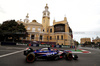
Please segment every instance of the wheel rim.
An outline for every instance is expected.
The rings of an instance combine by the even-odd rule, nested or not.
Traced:
[[[27,62],[33,62],[35,60],[35,56],[33,54],[29,54],[27,57]]]

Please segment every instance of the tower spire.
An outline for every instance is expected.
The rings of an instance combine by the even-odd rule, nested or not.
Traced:
[[[64,20],[67,21],[66,14],[64,16]]]
[[[46,4],[45,9],[47,8],[48,10],[48,7],[49,9],[48,4]]]
[[[44,32],[48,32],[48,29],[50,25],[50,12],[48,10],[49,6],[48,8],[48,4],[46,4],[45,9],[43,12],[42,24],[44,29]]]
[[[29,19],[27,18],[29,18],[29,14],[27,12],[26,18],[24,20],[25,23],[29,23]]]
[[[48,4],[46,4],[45,9],[43,12],[43,17],[50,17],[50,12],[48,10],[49,6],[48,8]]]
[[[29,18],[29,14],[27,12],[26,18]]]

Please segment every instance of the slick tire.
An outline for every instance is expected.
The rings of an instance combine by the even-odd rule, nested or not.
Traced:
[[[73,57],[74,60],[77,60],[78,58],[77,54],[76,56],[75,54]]]
[[[31,63],[35,61],[36,60],[35,55],[32,51],[31,53],[29,53],[26,57],[26,62]]]
[[[69,53],[65,54],[65,59],[68,60],[72,60],[73,59],[72,54],[73,53]]]

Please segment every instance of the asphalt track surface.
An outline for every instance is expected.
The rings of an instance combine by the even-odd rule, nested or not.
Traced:
[[[27,47],[23,46],[25,47],[21,46],[0,46],[0,66],[100,66],[100,49],[89,48],[85,47],[86,48],[79,48],[82,49],[87,50],[91,52],[92,53],[78,53],[77,55],[79,56],[78,60],[72,60],[70,61],[62,59],[61,60],[53,61],[40,60],[36,61],[33,63],[26,63],[25,60],[25,56],[23,54],[23,50]],[[35,49],[41,48],[39,47],[31,47]],[[60,49],[62,48],[57,48]],[[70,50],[69,48],[68,50]]]

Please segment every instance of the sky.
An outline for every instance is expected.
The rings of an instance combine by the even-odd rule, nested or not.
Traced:
[[[70,27],[72,28],[73,32],[73,39],[78,41],[79,42],[80,42],[80,38],[88,37],[92,39],[92,38],[96,38],[96,36],[99,36],[100,38],[100,0],[0,0],[0,23],[2,23],[7,20],[15,19],[16,21],[22,19],[22,22],[26,17],[27,13],[29,13],[29,18],[30,22],[35,19],[36,20],[38,21],[36,22],[42,23],[42,18],[45,5],[48,4],[49,9],[50,13],[50,25],[53,25],[53,21],[55,18],[55,21],[60,21],[64,20],[65,15],[66,17]]]

